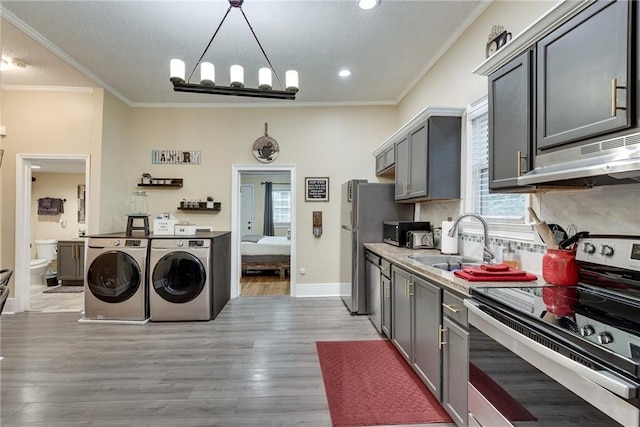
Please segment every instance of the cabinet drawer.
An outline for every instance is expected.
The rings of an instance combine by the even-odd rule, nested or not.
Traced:
[[[445,290],[443,293],[443,301],[442,305],[443,315],[453,320],[462,326],[466,328],[468,327],[468,316],[467,309],[464,305],[463,298]]]

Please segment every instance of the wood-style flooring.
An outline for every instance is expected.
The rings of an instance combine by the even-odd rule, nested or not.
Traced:
[[[1,426],[6,427],[151,426],[330,426],[330,418],[315,345],[316,340],[355,340],[380,338],[366,316],[351,316],[339,298],[248,297],[231,300],[214,321],[157,323],[150,322],[144,325],[79,324],[79,313],[38,313],[2,314],[1,319],[0,374]]]
[[[264,272],[258,272],[258,273],[243,275],[241,278],[241,287],[240,296],[286,296],[290,295],[290,280],[287,278],[283,280],[276,274],[268,274]]]

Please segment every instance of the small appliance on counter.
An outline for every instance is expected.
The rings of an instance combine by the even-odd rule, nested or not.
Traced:
[[[408,232],[413,231],[431,231],[431,227],[429,222],[405,221],[384,221],[383,226],[383,230],[384,242],[399,247],[408,247]]]
[[[407,231],[407,238],[406,247],[410,249],[435,249],[434,237],[434,233],[432,231],[418,230],[412,231]]]

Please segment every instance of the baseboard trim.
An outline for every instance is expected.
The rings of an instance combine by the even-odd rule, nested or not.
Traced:
[[[295,297],[336,297],[341,295],[340,290],[340,283],[321,283],[303,284],[297,283],[295,289]]]

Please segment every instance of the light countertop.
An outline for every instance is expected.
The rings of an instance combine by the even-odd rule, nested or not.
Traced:
[[[393,246],[386,243],[364,243],[365,248],[396,265],[400,266],[410,272],[426,278],[431,279],[446,287],[463,294],[468,295],[471,287],[510,287],[533,286],[542,286],[547,284],[539,275],[537,281],[511,282],[470,282],[457,277],[451,272],[432,267],[426,265],[408,258],[409,255],[439,255],[440,251],[436,249],[421,249],[417,250]]]

